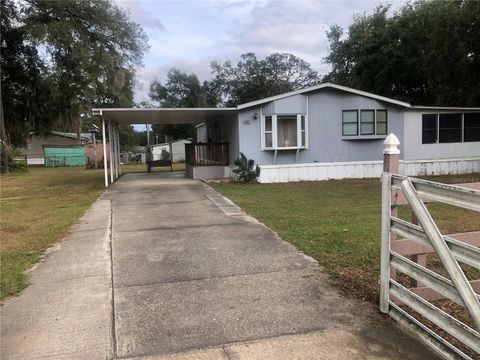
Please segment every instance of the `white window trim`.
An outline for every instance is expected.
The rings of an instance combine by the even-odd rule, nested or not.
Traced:
[[[261,151],[280,150],[287,150],[308,149],[308,119],[307,114],[296,114],[297,124],[297,144],[301,144],[301,138],[302,134],[301,127],[301,116],[305,116],[305,146],[282,147],[278,147],[277,130],[277,115],[283,116],[292,115],[294,114],[280,114],[264,115],[261,111]],[[272,147],[266,147],[265,140],[265,124],[267,115],[272,117]]]

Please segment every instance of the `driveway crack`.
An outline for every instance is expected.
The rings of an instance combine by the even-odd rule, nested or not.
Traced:
[[[113,200],[110,200],[110,214],[109,214],[107,227],[106,236],[109,246],[110,270],[110,275],[111,293],[110,297],[111,307],[110,321],[111,325],[110,330],[110,347],[108,357],[108,359],[115,359],[117,355],[116,325],[115,322],[115,304],[114,281],[113,253]]]
[[[227,358],[229,360],[231,360],[231,357],[228,351],[225,346],[222,346],[222,350]]]

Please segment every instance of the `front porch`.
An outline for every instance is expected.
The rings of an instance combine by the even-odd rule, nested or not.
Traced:
[[[202,180],[230,177],[229,156],[229,143],[193,143],[185,145],[186,165],[187,176],[193,179],[204,179]]]

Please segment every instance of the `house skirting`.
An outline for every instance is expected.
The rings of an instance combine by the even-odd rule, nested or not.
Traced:
[[[202,179],[202,180],[226,178],[231,176],[231,171],[230,167],[226,166],[194,166],[187,164],[186,167],[187,177],[194,179]]]
[[[356,178],[371,178],[380,177],[383,170],[383,161],[360,161],[356,162],[340,162],[296,164],[266,165],[260,166],[261,170],[259,180],[262,184],[263,183],[306,181],[313,181],[333,179]],[[409,160],[405,161],[401,160],[399,165],[401,174],[410,176],[433,175],[464,174],[480,172],[480,157],[473,158],[444,159],[430,160]]]
[[[27,156],[26,158],[27,162],[27,165],[45,165],[45,158],[43,157],[31,157]]]

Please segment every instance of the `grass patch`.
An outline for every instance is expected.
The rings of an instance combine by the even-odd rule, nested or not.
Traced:
[[[0,254],[1,258],[0,272],[0,299],[16,294],[28,285],[24,272],[38,261],[43,251],[65,236],[68,229],[98,197],[104,189],[103,170],[87,170],[75,167],[69,168],[55,168],[31,167],[28,173],[12,174],[0,177],[1,185],[0,204],[1,216],[0,220],[1,238]]]
[[[211,183],[212,187],[233,201],[248,213],[267,225],[280,235],[283,239],[293,244],[301,251],[315,258],[332,276],[332,280],[348,295],[365,300],[376,302],[378,298],[378,289],[377,280],[379,272],[381,196],[380,179],[348,179],[312,182],[268,184]],[[429,208],[433,216],[438,222],[439,228],[447,233],[480,230],[477,213],[463,210],[440,204],[431,204]],[[434,181],[453,183],[480,181],[480,174],[475,175],[429,177]],[[399,209],[402,217],[410,218],[410,211],[406,205]]]

